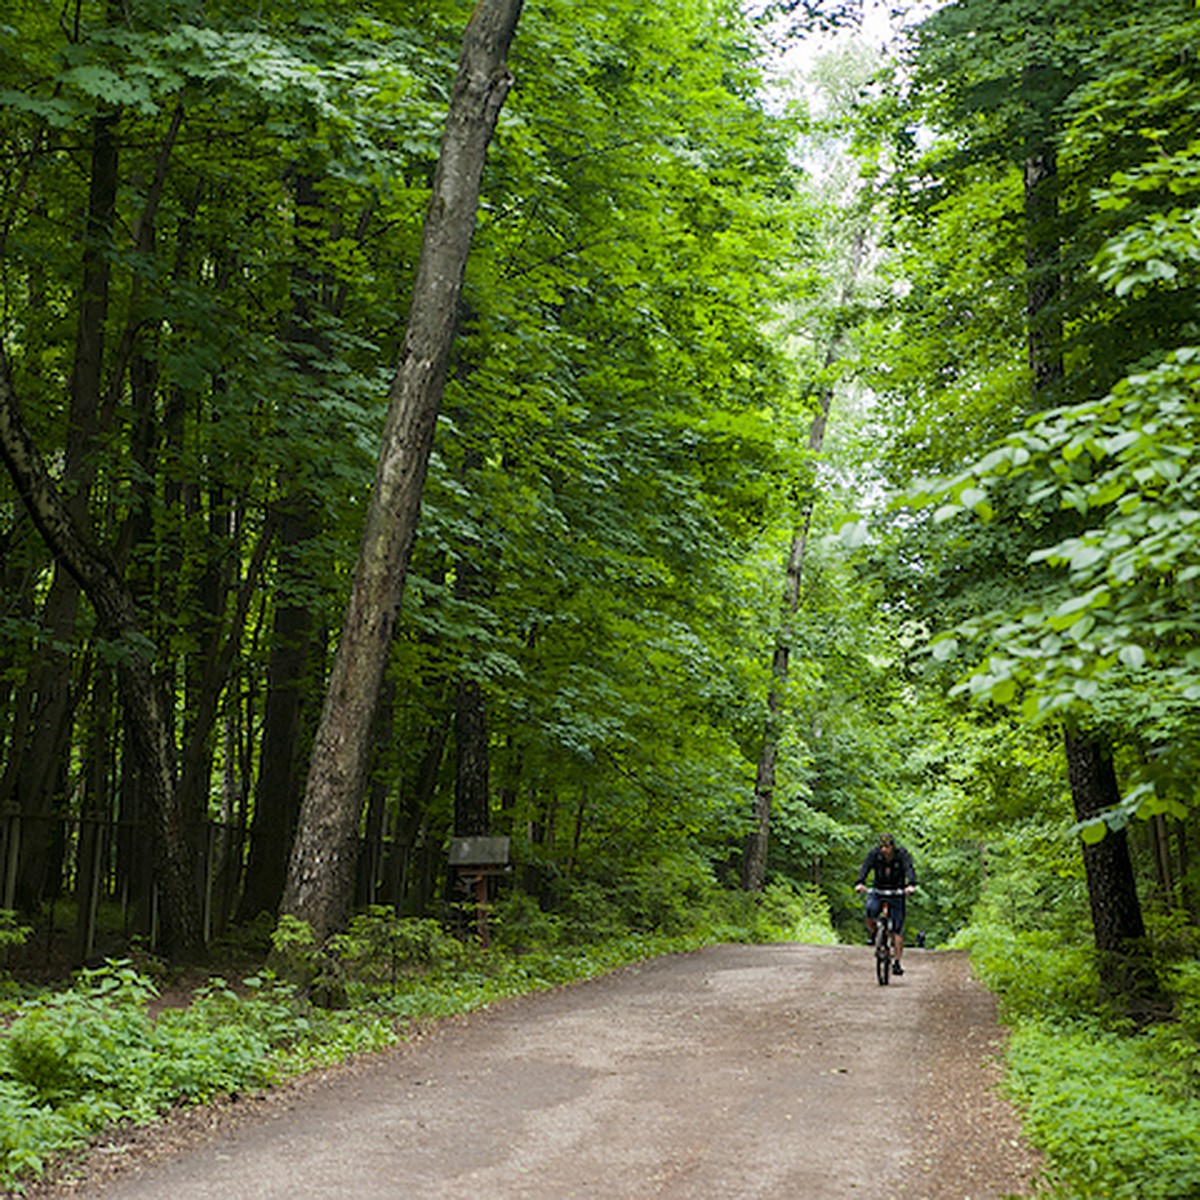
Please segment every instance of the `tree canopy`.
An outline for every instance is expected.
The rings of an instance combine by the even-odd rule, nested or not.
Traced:
[[[550,910],[642,881],[819,882],[842,922],[854,913],[846,881],[877,828],[894,825],[946,886],[930,915],[941,937],[967,918],[986,881],[980,845],[1052,827],[1063,837],[1131,828],[1136,871],[1185,904],[1194,840],[1193,747],[1200,664],[1192,613],[1195,435],[1194,11],[1185,3],[994,5],[964,0],[913,16],[882,61],[860,47],[811,70],[804,100],[772,90],[766,43],[847,17],[840,7],[677,0],[646,8],[528,3],[506,62],[514,81],[490,140],[446,376],[404,585],[352,814],[351,907],[385,899],[407,914],[449,913],[457,895],[446,849],[455,835],[507,836],[517,870],[503,886]],[[1,805],[17,821],[2,901],[31,914],[68,891],[86,915],[119,896],[127,926],[193,948],[218,928],[278,912],[405,331],[468,4],[140,4],[81,3],[63,18],[19,4],[0,33],[0,226],[5,457],[0,675]],[[1071,813],[1061,731],[1115,766],[1117,795]],[[766,745],[773,763],[767,804],[755,795]],[[85,914],[77,934],[85,955],[98,929]],[[763,869],[742,869],[755,835]]]

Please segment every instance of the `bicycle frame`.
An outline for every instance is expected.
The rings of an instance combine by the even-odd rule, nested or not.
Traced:
[[[904,889],[881,889],[871,888],[869,894],[881,897],[883,902],[876,918],[876,928],[874,942],[877,981],[882,986],[889,984],[894,958],[894,943],[895,933],[891,919],[890,898],[905,895]]]

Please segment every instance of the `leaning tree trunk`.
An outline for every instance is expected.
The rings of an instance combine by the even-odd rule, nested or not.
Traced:
[[[392,386],[381,451],[348,606],[318,728],[282,905],[283,912],[309,923],[318,942],[346,922],[352,898],[357,839],[374,716],[414,538],[435,425],[442,398],[464,272],[474,230],[486,150],[511,82],[505,63],[523,0],[479,0],[466,28],[427,214],[404,344]]]
[[[191,870],[185,827],[176,784],[172,711],[157,682],[133,600],[112,566],[73,520],[22,420],[13,387],[7,358],[0,344],[0,451],[26,508],[59,563],[69,571],[89,597],[104,632],[120,646],[117,665],[129,739],[127,750],[139,765],[141,779],[150,800],[154,821],[156,874],[163,906],[162,948],[173,959],[197,954],[203,943],[198,893]]]

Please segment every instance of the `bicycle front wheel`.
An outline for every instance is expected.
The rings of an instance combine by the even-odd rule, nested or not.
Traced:
[[[882,986],[888,985],[891,971],[891,957],[887,935],[881,931],[876,944],[876,967],[878,983]]]

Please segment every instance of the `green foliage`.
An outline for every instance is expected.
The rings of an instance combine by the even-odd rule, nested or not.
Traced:
[[[1004,1014],[1007,1020],[1031,1018],[1049,1013],[1065,1016],[1087,1009],[1094,1001],[1099,985],[1092,954],[1087,947],[1053,932],[1033,929],[1020,932],[997,925],[983,926],[977,924],[960,933],[953,944],[970,949],[973,960],[985,985],[1000,997]]]
[[[1028,829],[1028,836],[1010,841],[992,858],[988,889],[957,944],[968,947],[981,980],[998,995],[1004,1020],[1013,1028],[1007,1052],[1007,1086],[1024,1113],[1026,1135],[1047,1155],[1050,1196],[1182,1198],[1194,1194],[1200,1174],[1200,1083],[1195,1050],[1200,1039],[1200,973],[1196,969],[1196,929],[1181,917],[1151,919],[1151,942],[1176,1007],[1175,1018],[1137,1029],[1101,1007],[1099,981],[1078,868],[1064,872],[1045,830]]]
[[[1097,21],[1091,5],[1049,5],[1031,29],[1005,7],[960,0],[923,22],[913,44],[906,121],[920,113],[936,132],[909,146],[892,184],[903,292],[879,325],[883,366],[875,378],[897,432],[885,461],[914,511],[900,523],[922,568],[911,576],[911,591],[932,636],[933,669],[957,672],[955,693],[983,706],[1012,706],[1026,722],[1082,722],[1135,742],[1175,748],[1135,766],[1121,810],[1082,831],[1094,841],[1134,816],[1181,815],[1196,797],[1190,747],[1196,741],[1196,638],[1190,592],[1194,563],[1196,358],[1195,144],[1195,70],[1179,48],[1196,37],[1196,9],[1188,3],[1122,2],[1118,32]],[[1053,280],[1054,378],[1034,388],[1026,360],[1039,272]],[[1053,142],[1057,165],[1053,220],[1035,230],[1020,171],[1024,154]],[[984,218],[989,237],[963,237]],[[1038,244],[1042,261],[1034,264],[1026,248]]]
[[[40,1171],[48,1157],[80,1144],[105,1125],[123,1119],[144,1123],[177,1104],[199,1104],[217,1095],[265,1085],[296,1072],[389,1044],[396,1038],[392,1027],[372,1014],[352,1018],[313,1011],[292,988],[269,977],[249,979],[237,993],[222,980],[211,980],[186,1007],[164,1010],[155,1020],[147,1012],[156,987],[127,963],[121,962],[81,973],[73,988],[26,1003],[0,1039],[0,1179],[6,1186]]]
[[[463,943],[448,935],[437,921],[427,918],[398,918],[391,907],[375,905],[353,917],[347,930],[331,938],[325,948],[335,956],[348,975],[367,985],[389,983],[395,987],[402,976],[452,967],[464,958]]]
[[[300,981],[310,980],[316,972],[320,949],[316,944],[312,928],[308,923],[284,912],[280,917],[270,937],[272,958],[276,972],[285,979]]]
[[[0,955],[4,955],[9,951],[25,944],[28,940],[32,932],[33,927],[20,923],[17,912],[3,908],[0,912]]]
[[[1131,692],[1146,691],[1153,680],[1154,706],[1142,704],[1143,720],[1163,720],[1200,697],[1200,676],[1192,659],[1200,657],[1191,605],[1182,602],[1177,590],[1200,572],[1192,527],[1200,499],[1195,472],[1187,464],[1196,436],[1200,372],[1195,349],[1178,349],[1156,367],[1123,380],[1104,400],[1053,411],[1030,422],[936,494],[950,515],[966,506],[990,513],[989,490],[1021,485],[1026,507],[1050,499],[1083,517],[1083,527],[1064,539],[1030,552],[1029,562],[1054,569],[1035,604],[961,625],[960,637],[992,640],[994,652],[958,689],[1002,704],[1022,697],[1025,716],[1037,719],[1091,711],[1105,682]],[[956,650],[949,636],[934,648],[944,658]]]
[[[545,911],[529,893],[515,888],[508,891],[490,907],[489,924],[495,944],[509,952],[525,953],[531,949],[557,946],[563,943],[565,922],[562,914]]]
[[[1161,1079],[1161,1058],[1147,1042],[1083,1025],[1059,1025],[1033,1020],[1020,1025],[1009,1046],[1009,1087],[1026,1112],[1026,1127],[1033,1140],[1047,1152],[1056,1193],[1078,1200],[1185,1200],[1200,1191],[1200,1097],[1182,1101],[1172,1097]]]
[[[729,909],[727,925],[712,924],[713,937],[731,941],[748,941],[758,943],[796,941],[811,944],[835,944],[837,940],[832,928],[829,901],[816,885],[798,885],[776,881],[767,884],[761,897],[748,896],[744,893],[725,893]],[[718,909],[716,919],[722,915]]]

